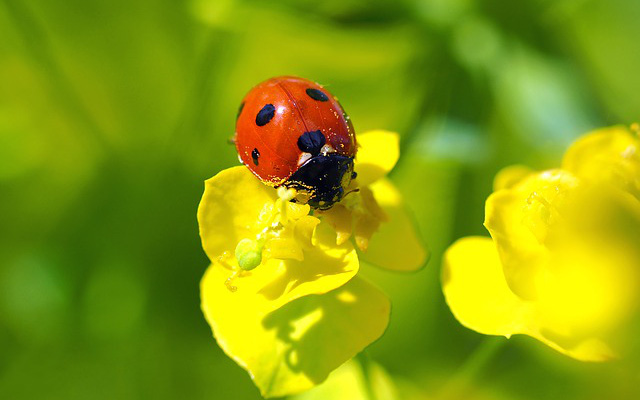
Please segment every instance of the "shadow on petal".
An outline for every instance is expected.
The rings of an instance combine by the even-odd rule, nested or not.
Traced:
[[[273,301],[280,305],[284,304],[299,297],[311,294],[322,294],[341,286],[354,277],[359,268],[357,254],[351,244],[347,242],[342,245],[337,246],[330,230],[325,226],[318,226],[317,231],[318,245],[304,251],[304,261],[291,260],[273,261],[281,264],[275,274],[273,270],[256,271],[259,279],[263,279],[265,283],[257,292],[268,300]]]
[[[323,381],[331,371],[352,357],[382,335],[388,323],[390,306],[389,301],[383,293],[362,279],[356,277],[340,288],[321,295],[309,295],[293,301],[274,311],[271,302],[265,301],[262,296],[241,291],[231,292],[223,285],[229,272],[215,264],[208,268],[201,283],[201,303],[202,309],[218,343],[225,353],[248,372],[265,397],[275,397],[302,392]]]
[[[382,335],[388,323],[390,306],[387,298],[379,291],[361,278],[356,278],[344,286],[324,295],[308,296],[290,303],[266,316],[261,323],[266,330],[275,332],[277,340],[284,344],[283,359],[287,369],[294,373],[303,374],[310,383],[315,385],[325,380],[330,372],[344,363]]]

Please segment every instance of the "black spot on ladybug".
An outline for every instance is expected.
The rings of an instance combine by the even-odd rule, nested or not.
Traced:
[[[275,112],[275,108],[273,104],[266,104],[258,113],[256,117],[256,124],[259,126],[263,126],[270,122],[271,120],[274,116]]]
[[[320,151],[326,142],[326,138],[320,130],[315,130],[317,131],[312,131],[303,133],[298,139],[297,143],[298,147],[301,151],[309,153],[313,156],[319,155]]]
[[[259,160],[260,154],[257,148],[254,148],[252,152],[251,153],[252,158],[253,162],[256,166],[259,164]]]
[[[238,110],[236,119],[238,119],[242,112],[245,105],[245,104],[243,101],[240,105]]]
[[[307,88],[306,91],[307,95],[313,99],[319,101],[324,102],[328,101],[328,96],[323,92],[317,89],[313,88]]]

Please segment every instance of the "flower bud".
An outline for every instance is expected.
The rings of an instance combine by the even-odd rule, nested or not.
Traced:
[[[262,262],[262,245],[255,240],[247,239],[242,239],[237,245],[235,251],[235,256],[238,262],[239,267],[243,270],[249,271],[257,267]]]

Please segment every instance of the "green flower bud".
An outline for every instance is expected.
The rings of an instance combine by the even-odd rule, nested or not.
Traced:
[[[242,239],[237,245],[235,251],[235,256],[241,269],[248,271],[257,267],[262,262],[262,245],[255,240],[247,239]]]

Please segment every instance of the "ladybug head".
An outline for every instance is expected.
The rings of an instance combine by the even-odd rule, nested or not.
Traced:
[[[295,172],[288,180],[284,186],[305,192],[309,195],[308,204],[314,208],[323,210],[328,209],[343,198],[346,189],[349,185],[352,178],[355,174],[353,170],[354,166],[353,158],[335,153],[323,154],[322,153],[312,157]]]

